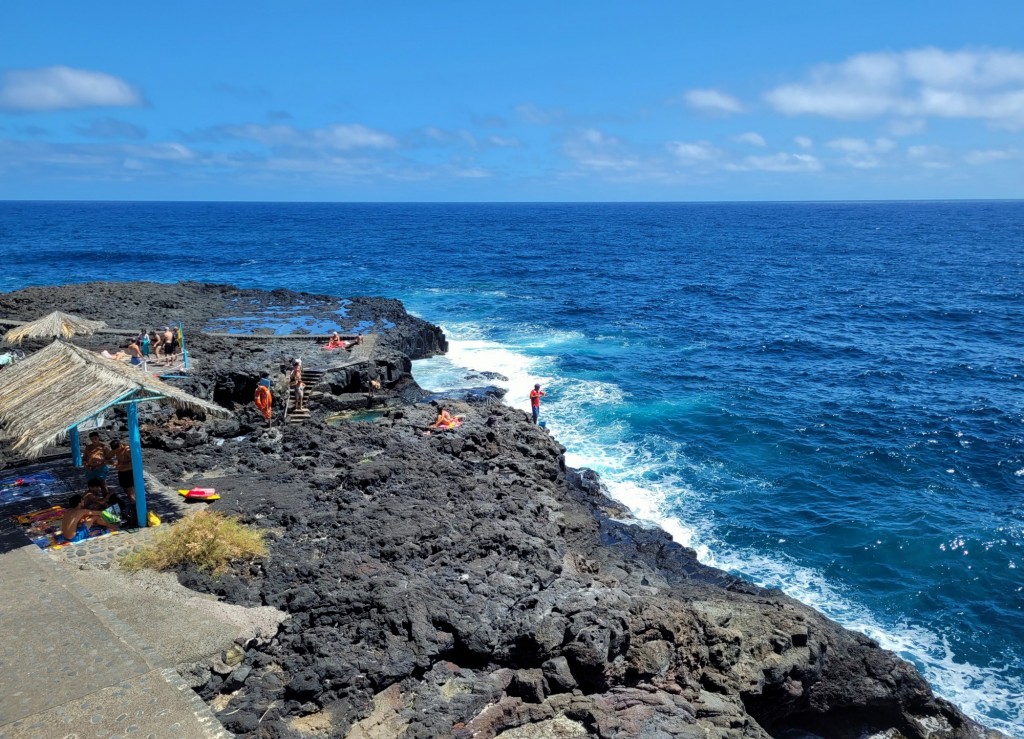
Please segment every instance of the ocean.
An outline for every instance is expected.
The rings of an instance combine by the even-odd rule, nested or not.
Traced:
[[[527,411],[529,389],[539,381],[546,393],[540,417],[566,448],[569,464],[597,469],[612,495],[698,553],[701,560],[792,595],[913,661],[941,695],[984,724],[1024,738],[1024,202],[620,204],[345,204],[0,202],[0,289],[88,280],[198,280],[335,294],[397,296],[413,312],[443,327],[451,341],[449,355],[415,363],[418,382],[434,391],[472,385],[471,371],[495,371],[507,377],[508,402]]]

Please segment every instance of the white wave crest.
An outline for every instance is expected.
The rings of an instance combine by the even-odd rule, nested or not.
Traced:
[[[450,324],[444,327],[449,338],[448,356],[414,362],[414,373],[421,385],[432,390],[448,390],[475,384],[464,379],[469,371],[495,371],[507,377],[508,381],[491,381],[509,390],[505,403],[529,412],[529,390],[538,381],[548,393],[542,405],[541,419],[565,447],[569,466],[590,468],[598,472],[610,496],[627,506],[638,520],[658,525],[680,544],[695,550],[702,563],[742,575],[761,586],[777,588],[842,624],[864,634],[917,665],[938,693],[958,704],[970,717],[1015,736],[1024,736],[1024,717],[1020,697],[1024,692],[1021,681],[994,668],[980,667],[958,660],[945,637],[922,626],[903,622],[885,623],[816,570],[800,565],[785,556],[735,549],[715,539],[713,524],[700,513],[705,503],[698,492],[686,487],[670,470],[685,465],[683,447],[661,440],[646,443],[628,441],[627,425],[613,413],[629,396],[616,384],[605,381],[558,377],[554,370],[555,357],[531,353],[583,338],[574,332],[539,332],[513,346],[483,339],[485,331],[476,324]],[[694,511],[690,525],[665,511],[682,509]]]

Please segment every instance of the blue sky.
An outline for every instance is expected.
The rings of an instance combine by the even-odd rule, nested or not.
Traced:
[[[1002,2],[678,2],[362,3],[338,2],[66,2],[7,0],[0,15],[0,199],[312,200],[319,201],[621,201],[1024,198],[1024,12],[1018,0]]]

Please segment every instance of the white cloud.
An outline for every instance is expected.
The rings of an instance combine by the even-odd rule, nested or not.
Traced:
[[[765,147],[767,143],[763,136],[755,132],[747,132],[736,136],[734,140],[740,143],[743,143],[759,147]]]
[[[974,165],[983,165],[1001,161],[1016,159],[1021,156],[1021,152],[1015,149],[1006,149],[1004,150],[992,149],[986,150],[974,150],[967,152],[964,156],[964,160],[967,164]]]
[[[542,125],[556,123],[565,120],[565,112],[559,109],[543,109],[531,103],[519,104],[515,109],[519,116],[527,123]]]
[[[187,161],[196,159],[198,156],[195,151],[184,145],[176,142],[165,142],[148,145],[126,145],[121,148],[123,152],[134,157],[165,161]]]
[[[723,114],[735,114],[744,112],[743,104],[736,98],[726,93],[713,89],[694,89],[686,92],[683,97],[684,101],[692,108],[703,112]]]
[[[4,74],[0,83],[0,109],[11,111],[30,112],[109,107],[138,107],[144,105],[145,101],[141,91],[122,79],[105,73],[62,66],[52,66],[44,68],[8,71]]]
[[[979,119],[996,126],[1014,129],[1024,128],[1024,53],[1003,51],[945,51],[935,47],[901,52],[860,53],[837,64],[822,64],[810,70],[804,81],[778,86],[765,94],[765,99],[778,111],[787,115],[813,115],[841,119],[866,119],[884,115],[914,119],[931,117]]]
[[[198,139],[209,138],[216,140],[227,138],[253,141],[269,147],[288,147],[345,151],[356,149],[390,149],[397,148],[399,142],[392,135],[369,128],[360,124],[335,124],[313,129],[301,129],[288,125],[247,124],[238,126],[224,126],[200,133]]]
[[[882,166],[883,162],[879,157],[873,154],[851,154],[844,158],[845,163],[856,169],[874,169]]]
[[[907,156],[916,165],[932,169],[945,168],[950,166],[947,157],[947,152],[943,147],[935,145],[915,145],[907,148]]]
[[[669,142],[667,145],[668,150],[680,161],[688,164],[711,161],[719,158],[721,152],[706,141],[701,141],[697,142]]]
[[[927,129],[927,121],[921,117],[916,119],[897,119],[890,122],[888,128],[890,135],[900,137],[912,136],[924,133]]]
[[[776,154],[763,156],[747,156],[738,163],[727,165],[726,169],[734,171],[747,171],[751,170],[777,172],[817,172],[822,170],[823,166],[819,159],[809,154],[796,154],[781,152]]]
[[[640,160],[627,150],[625,143],[616,137],[608,135],[597,129],[589,128],[580,131],[566,140],[563,149],[566,156],[578,165],[587,169],[614,172],[634,170],[641,165]]]
[[[794,136],[794,141],[801,149],[808,150],[813,148],[814,144],[812,139],[808,137],[804,136]]]
[[[398,145],[396,139],[391,135],[371,129],[359,124],[337,124],[318,129],[311,131],[314,140],[328,147],[339,150],[346,150],[358,148],[366,148],[383,149],[394,148]]]
[[[82,137],[104,139],[132,139],[137,140],[145,138],[146,130],[129,122],[112,118],[102,118],[89,121],[87,125],[75,127],[75,131]]]
[[[467,167],[452,170],[453,176],[460,178],[475,179],[486,178],[493,177],[492,173],[482,168],[476,167]]]
[[[877,153],[885,153],[894,149],[896,145],[894,141],[884,138],[877,138],[874,142],[870,142],[863,139],[843,137],[831,140],[826,144],[829,148],[848,153],[860,154]]]
[[[485,143],[496,148],[510,148],[523,146],[523,142],[516,137],[504,137],[491,135],[484,139]]]

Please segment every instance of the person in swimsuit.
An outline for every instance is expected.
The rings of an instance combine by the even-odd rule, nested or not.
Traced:
[[[144,356],[138,339],[134,338],[129,344],[127,348],[128,353],[130,356],[130,363],[133,365],[144,365]]]
[[[301,359],[294,359],[293,366],[289,378],[289,385],[294,395],[296,410],[302,410],[304,406],[304,395],[305,385],[303,381]]]
[[[176,358],[177,348],[177,339],[170,326],[165,326],[163,330],[163,348],[165,360],[168,365],[172,364]]]
[[[61,525],[61,535],[70,543],[76,543],[87,539],[90,527],[99,526],[113,530],[114,526],[105,520],[100,512],[86,508],[83,504],[83,496],[75,494],[69,499],[69,507],[63,515]]]
[[[114,459],[114,467],[117,472],[118,483],[123,495],[118,496],[116,501],[121,505],[122,515],[126,525],[132,528],[137,527],[136,518],[136,512],[134,474],[130,446],[124,442],[119,440],[111,441]]]
[[[113,451],[102,442],[97,432],[91,432],[90,437],[90,442],[82,451],[86,481],[95,479],[100,480],[106,491],[106,480],[109,473],[109,464],[114,458]]]
[[[91,510],[102,511],[117,502],[113,492],[106,488],[101,480],[93,479],[88,481],[87,492],[81,496],[81,507],[87,508]]]
[[[126,496],[133,497],[134,489],[134,478],[130,447],[126,444],[118,440],[114,440],[111,444],[112,451],[114,459],[114,466],[117,473],[118,484],[124,492]]]
[[[453,416],[443,407],[439,407],[437,416],[434,422],[429,428],[435,430],[450,430],[459,427],[462,423],[461,417]]]

